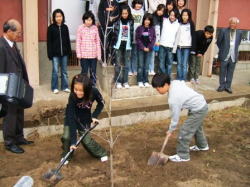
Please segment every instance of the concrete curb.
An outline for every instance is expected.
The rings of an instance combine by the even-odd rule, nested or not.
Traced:
[[[150,108],[150,111],[145,108],[137,109],[137,111],[133,110],[129,110],[122,112],[115,111],[113,117],[112,116],[111,122],[113,126],[123,126],[132,125],[137,123],[148,122],[154,122],[167,119],[170,117],[170,113],[168,105],[163,105],[156,108]],[[222,98],[214,99],[209,101],[209,111],[213,111],[220,110],[230,107],[238,106],[242,106],[246,103],[250,101],[250,94],[246,96],[242,97],[236,96],[227,98],[223,98],[223,100],[219,100]],[[63,125],[46,125],[42,126],[24,128],[24,137],[31,137],[33,136],[42,138],[51,136],[56,135],[61,135],[63,131]],[[107,128],[109,123],[109,119],[105,116],[100,119],[100,124],[97,129]],[[3,142],[2,130],[0,132],[0,142]],[[187,111],[183,111],[181,114],[182,116],[187,114]]]

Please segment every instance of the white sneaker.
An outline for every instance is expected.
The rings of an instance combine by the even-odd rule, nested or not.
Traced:
[[[131,72],[129,72],[128,75],[131,76],[134,74]]]
[[[155,75],[155,72],[154,71],[150,71],[149,74],[150,75]]]
[[[190,81],[193,85],[194,84],[196,83],[193,77]]]
[[[137,76],[137,72],[134,72],[134,76]]]
[[[200,82],[198,78],[195,83],[198,84],[200,84]]]
[[[108,161],[108,156],[105,156],[101,157],[101,162],[105,162]]]
[[[117,83],[116,87],[117,89],[121,89],[122,88],[122,84],[121,83]]]
[[[181,157],[177,154],[175,155],[169,156],[169,159],[173,162],[186,162],[191,160],[189,159],[185,159],[179,158]]]
[[[58,94],[59,92],[59,90],[58,89],[54,89],[53,92],[54,94]]]
[[[146,87],[150,87],[150,84],[147,82],[145,82],[144,85]]]
[[[126,89],[130,88],[129,84],[128,83],[124,83],[123,85]]]
[[[70,93],[70,89],[68,88],[67,88],[63,90],[64,92],[69,93]]]
[[[141,82],[138,82],[138,86],[141,88],[145,87],[143,86],[145,85]]]
[[[67,165],[69,162],[67,159],[64,163],[64,165]],[[60,162],[62,162],[64,158],[62,158]]]
[[[209,146],[208,145],[204,148],[200,148],[196,145],[193,146],[192,145],[189,149],[191,150],[189,151],[205,151],[209,150]]]

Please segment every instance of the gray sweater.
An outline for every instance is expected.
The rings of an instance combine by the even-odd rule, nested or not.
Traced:
[[[188,110],[193,112],[201,110],[207,104],[206,101],[202,95],[194,91],[192,88],[188,87],[184,81],[175,80],[171,82],[169,90],[168,99],[169,106],[171,113],[171,121],[168,132],[171,132],[175,130],[179,121],[180,114],[183,108],[184,109],[188,109]]]

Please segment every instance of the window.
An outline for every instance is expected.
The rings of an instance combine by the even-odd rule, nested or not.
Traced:
[[[245,42],[250,42],[250,31],[243,31],[243,36],[242,41]]]

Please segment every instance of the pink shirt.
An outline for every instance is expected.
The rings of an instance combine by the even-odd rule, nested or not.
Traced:
[[[77,58],[81,59],[82,58],[90,59],[97,58],[99,61],[101,58],[101,52],[100,39],[98,29],[96,25],[91,25],[93,26],[88,27],[83,24],[84,25],[80,25],[77,31],[76,48],[76,50]]]

